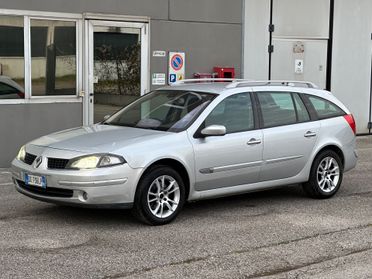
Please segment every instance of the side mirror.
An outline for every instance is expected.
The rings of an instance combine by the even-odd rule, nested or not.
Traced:
[[[205,128],[200,132],[202,136],[206,137],[211,136],[224,136],[226,133],[226,127],[222,125],[211,125]]]
[[[103,121],[105,121],[109,118],[110,118],[111,115],[105,115],[103,119]]]

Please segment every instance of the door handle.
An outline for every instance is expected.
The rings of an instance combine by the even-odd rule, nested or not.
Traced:
[[[247,143],[247,145],[254,145],[261,144],[261,140],[259,139],[251,138]]]
[[[311,137],[315,137],[316,135],[316,133],[312,131],[307,131],[304,135],[304,137],[308,137],[307,138]]]

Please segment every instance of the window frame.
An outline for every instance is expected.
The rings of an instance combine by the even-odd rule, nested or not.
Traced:
[[[51,12],[43,12],[22,10],[0,9],[0,16],[19,16],[23,17],[24,53],[23,60],[24,58],[24,92],[25,96],[24,99],[1,99],[0,104],[16,104],[39,103],[82,103],[83,99],[81,93],[83,89],[83,31],[83,14]],[[74,95],[32,96],[31,71],[31,20],[34,19],[39,20],[62,21],[75,22],[76,28],[76,91]]]
[[[312,121],[312,117],[310,112],[304,101],[301,97],[301,94],[300,94],[296,92],[290,92],[291,94],[293,103],[296,111],[296,115],[297,123],[303,123],[310,122]],[[308,120],[303,121],[299,121],[298,112],[298,108],[296,104],[295,98],[295,94],[297,96],[304,106],[309,118]]]
[[[259,118],[259,116],[255,99],[254,100],[254,95],[252,91],[246,91],[244,92],[239,92],[226,96],[216,104],[214,106],[208,113],[204,118],[199,126],[195,132],[193,136],[195,138],[205,138],[203,137],[205,136],[201,135],[201,131],[205,128],[206,128],[205,123],[205,121],[217,106],[228,98],[239,94],[249,94],[252,106],[253,122],[253,128],[248,130],[242,131],[230,132],[225,134],[225,136],[228,135],[232,134],[243,133],[258,130],[260,129]]]
[[[314,121],[313,116],[307,105],[303,99],[302,97],[303,93],[296,92],[292,91],[284,91],[280,90],[276,91],[265,90],[263,91],[254,91],[255,103],[256,108],[258,112],[259,120],[259,125],[260,129],[267,129],[286,126],[295,125]],[[285,93],[290,94],[294,109],[295,109],[296,122],[294,123],[286,124],[274,125],[265,127],[261,105],[259,101],[258,94],[262,94],[260,93],[276,93],[281,94]],[[303,121],[299,121],[298,114],[298,109],[295,102],[294,95],[295,93],[303,103],[306,109],[309,116],[309,120]]]
[[[315,119],[313,120],[321,120],[334,118],[346,115],[347,114],[344,110],[334,103],[333,102],[329,100],[316,95],[308,94],[303,94],[302,98],[305,105],[311,113],[312,115],[311,117]],[[319,115],[314,106],[310,100],[309,97],[312,97],[329,103],[339,109],[341,113],[336,115],[326,116],[319,116]]]

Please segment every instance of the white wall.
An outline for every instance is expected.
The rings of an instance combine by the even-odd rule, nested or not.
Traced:
[[[364,133],[368,132],[367,128],[369,109],[369,102],[371,75],[371,60],[372,42],[371,38],[372,28],[372,0],[335,0],[335,7],[334,30],[332,73],[332,91],[336,97],[340,99],[352,112],[356,119],[358,133]]]
[[[273,0],[273,22],[275,25],[275,31],[273,35],[276,37],[309,38],[328,38],[329,28],[330,0]]]
[[[243,65],[244,73],[243,78],[247,79],[266,80],[268,77],[269,66],[268,65],[269,57],[268,53],[269,37],[268,29],[270,12],[270,0],[245,0],[244,37],[244,60]]]
[[[273,0],[273,23],[275,27],[273,34],[273,41],[274,51],[272,55],[271,79],[275,80],[288,80],[309,81],[314,83],[321,88],[326,88],[327,70],[327,55],[329,35],[330,4],[330,0]],[[303,72],[295,72],[296,60],[300,60],[303,66]],[[295,50],[295,46],[303,46],[303,51]]]
[[[333,42],[331,91],[338,98],[352,111],[357,123],[357,133],[364,133],[368,132],[367,126],[369,121],[370,95],[372,43],[371,37],[372,29],[372,0],[335,0]],[[245,0],[244,49],[244,78],[253,79],[268,79],[268,56],[267,48],[269,41],[268,25],[269,21],[270,0]],[[319,0],[315,1],[303,0],[275,0],[277,7],[277,13],[283,13],[287,15],[281,18],[278,14],[274,15],[276,29],[273,35],[274,39],[282,37],[283,32],[290,36],[313,37],[319,39],[326,39],[328,25],[319,17],[325,17],[329,10],[324,6],[315,17],[308,4],[320,7],[327,4],[329,0]],[[300,11],[297,13],[292,9],[281,11],[291,1],[296,4],[292,7]],[[297,25],[293,22],[298,20],[298,14],[304,14],[302,23]],[[278,7],[278,3],[284,4]],[[324,23],[319,25],[320,21]]]

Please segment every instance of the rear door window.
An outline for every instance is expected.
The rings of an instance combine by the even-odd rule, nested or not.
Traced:
[[[263,127],[266,128],[285,125],[293,124],[297,122],[296,109],[290,92],[258,92],[257,97],[260,105],[263,121]]]
[[[309,96],[307,97],[314,108],[317,115],[319,119],[329,118],[334,117],[341,116],[345,114],[345,112],[337,106],[329,101],[319,97]]]

